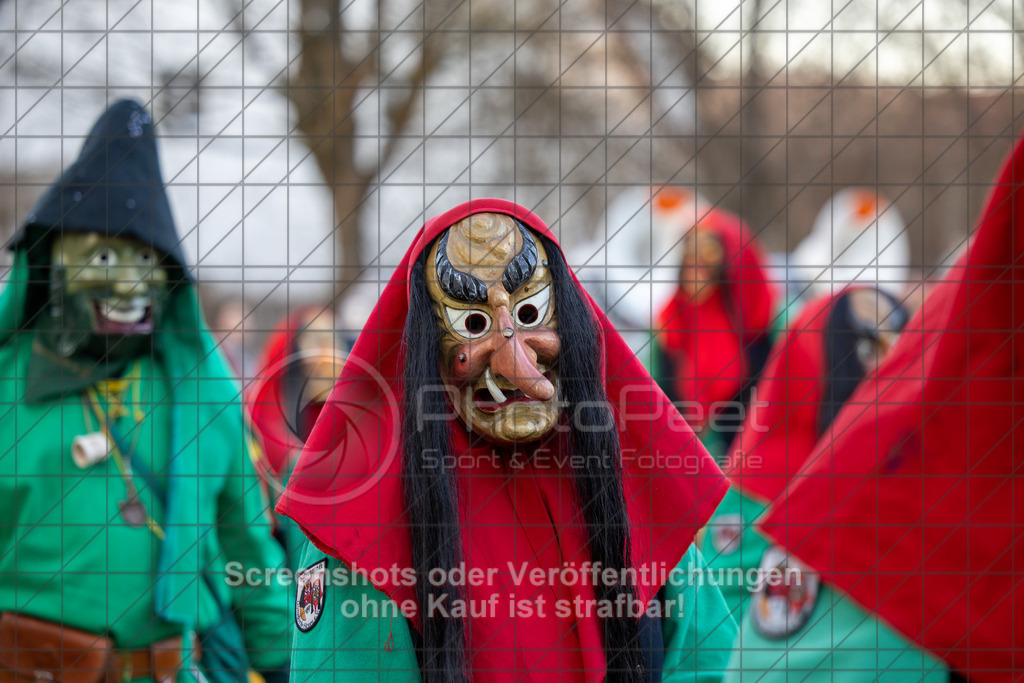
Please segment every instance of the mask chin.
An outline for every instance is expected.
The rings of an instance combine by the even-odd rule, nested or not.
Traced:
[[[493,399],[481,401],[483,391],[473,383],[465,387],[460,392],[457,412],[468,427],[476,434],[491,443],[502,447],[535,442],[550,434],[555,428],[561,416],[561,405],[559,401],[559,385],[557,375],[552,373],[551,378],[555,386],[555,397],[547,401],[525,400],[517,399],[514,395],[522,392],[509,392],[509,401],[503,405],[495,405]]]

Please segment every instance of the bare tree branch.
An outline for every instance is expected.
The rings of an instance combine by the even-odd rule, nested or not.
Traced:
[[[401,139],[399,133],[404,130],[411,117],[418,99],[429,75],[436,68],[439,58],[433,40],[427,39],[424,44],[422,58],[404,98],[398,103],[390,107],[387,113],[391,129],[395,134],[388,137],[380,161],[381,167],[385,167],[392,158],[395,150]]]
[[[402,134],[411,121],[421,92],[442,58],[442,46],[427,26],[423,40],[410,58],[416,60],[409,72],[407,87],[388,90],[383,98],[389,129],[385,144],[375,163],[368,167],[364,159],[357,160],[358,119],[355,112],[369,89],[386,79],[393,79],[394,73],[383,74],[380,32],[359,31],[358,50],[346,50],[355,39],[343,16],[341,0],[302,0],[301,61],[297,71],[289,81],[288,92],[299,113],[298,127],[312,151],[333,195],[337,237],[341,253],[338,282],[342,296],[350,283],[359,277],[363,264],[363,241],[360,231],[360,217],[372,184],[394,155]],[[382,14],[387,8],[382,2],[377,8]]]
[[[356,122],[353,105],[361,84],[376,71],[376,49],[362,60],[352,63],[344,55],[341,42],[345,28],[342,20],[339,0],[302,0],[301,61],[297,73],[289,80],[288,92],[299,113],[298,127],[315,157],[333,196],[336,227],[341,254],[339,281],[343,285],[357,275],[362,247],[358,223],[360,207],[372,174],[359,172],[354,161]]]

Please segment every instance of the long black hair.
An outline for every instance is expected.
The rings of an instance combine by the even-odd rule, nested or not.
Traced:
[[[444,391],[439,369],[441,329],[435,317],[424,274],[425,257],[429,250],[425,250],[412,269],[409,305],[403,337],[404,354],[403,389],[405,411],[403,417],[403,492],[406,514],[409,521],[413,568],[416,578],[416,592],[422,626],[421,641],[417,650],[423,683],[469,681],[469,658],[466,651],[466,620],[425,611],[432,595],[436,599],[447,593],[451,602],[462,597],[458,586],[434,585],[426,579],[432,568],[454,569],[462,559],[458,495],[454,472],[445,465],[454,450],[450,422],[424,418],[452,413]]]
[[[549,240],[541,236],[548,258],[558,323],[557,327],[560,344],[558,364],[562,398],[569,411],[569,432],[572,454],[585,456],[571,460],[585,465],[572,471],[576,508],[584,523],[591,561],[606,568],[621,569],[631,567],[630,532],[623,486],[619,442],[603,381],[602,357],[596,320],[573,280],[559,248]],[[607,681],[645,681],[637,620],[624,613],[603,620],[604,648],[607,656]],[[635,600],[635,588],[630,585],[607,585],[602,581],[595,586],[596,599],[615,601],[620,592]],[[609,429],[594,429],[593,425],[608,425]]]
[[[451,421],[421,418],[453,413],[442,387],[439,364],[441,332],[426,285],[425,268],[427,248],[412,267],[409,306],[404,334],[404,397],[403,484],[405,508],[410,527],[413,566],[417,579],[416,591],[422,624],[421,641],[417,648],[423,682],[464,681],[471,677],[466,619],[423,613],[431,598],[447,592],[450,601],[463,597],[456,586],[434,586],[425,578],[433,568],[454,569],[463,559],[457,482],[447,455],[453,455]],[[630,531],[622,480],[619,440],[604,388],[599,335],[593,314],[578,289],[559,249],[551,240],[538,235],[546,248],[557,316],[560,351],[557,365],[572,454],[585,457],[569,459],[579,526],[584,530],[591,561],[603,567],[618,570],[630,567]],[[625,612],[602,620],[608,681],[646,681],[638,621]],[[595,597],[616,604],[617,595],[627,594],[626,603],[635,598],[634,586],[598,583]],[[608,429],[595,429],[594,425],[608,425]]]
[[[858,344],[861,340],[875,337],[878,333],[877,328],[864,328],[865,322],[857,320],[852,307],[851,296],[855,290],[848,290],[837,296],[830,312],[826,328],[825,345],[825,378],[823,395],[818,416],[817,433],[819,437],[823,436],[841,409],[865,376],[866,370],[858,355]],[[880,299],[885,299],[891,309],[886,321],[891,329],[898,333],[908,321],[909,315],[901,303],[886,291],[873,288],[872,292],[876,297],[876,307],[881,307]]]

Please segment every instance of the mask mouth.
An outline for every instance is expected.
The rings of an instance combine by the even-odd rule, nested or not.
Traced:
[[[534,399],[519,390],[515,390],[503,392],[502,396],[503,400],[499,402],[496,397],[492,396],[490,392],[487,388],[482,388],[474,391],[474,404],[477,409],[486,413],[494,413],[515,403],[528,402],[538,402]]]
[[[495,413],[516,403],[542,403],[515,387],[504,377],[497,377],[487,368],[482,379],[483,386],[478,386],[473,393],[474,406],[483,413]],[[545,378],[551,381],[551,374],[550,371],[544,373]]]
[[[126,336],[151,334],[153,330],[153,308],[149,297],[134,297],[127,300],[110,298],[93,300],[93,309],[96,321],[96,331],[101,334],[118,335]]]

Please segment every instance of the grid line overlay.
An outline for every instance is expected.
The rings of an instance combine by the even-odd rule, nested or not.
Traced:
[[[896,299],[912,309],[968,244],[986,192],[1020,131],[1021,17],[1017,2],[831,0],[825,11],[819,2],[754,0],[725,5],[704,0],[588,0],[418,3],[345,0],[51,0],[0,0],[0,211],[5,239],[23,223],[35,200],[75,158],[93,121],[113,100],[132,95],[152,112],[180,240],[216,341],[200,362],[237,358],[238,384],[216,418],[241,409],[251,388],[267,376],[256,358],[283,315],[307,304],[336,319],[337,333],[351,346],[424,220],[472,197],[507,196],[550,224],[584,286],[623,331],[648,333],[632,350],[647,364],[661,334],[656,287],[677,284],[688,225],[659,244],[657,191],[667,187],[691,190],[708,208],[739,214],[771,259],[769,283],[785,301],[770,317],[777,339],[787,335],[796,310],[855,248],[831,235],[828,262],[810,279],[794,277],[786,260],[811,231],[818,209],[844,187],[862,186],[878,193],[903,227],[886,242],[872,223],[854,237],[872,236],[877,255],[908,245],[908,274]],[[108,533],[102,524],[76,555],[62,552],[75,522],[46,523],[55,512],[67,517],[66,500],[55,500],[33,523],[0,522],[0,584],[12,580],[19,604],[33,604],[20,587],[31,573],[15,539],[56,526],[62,569],[37,592],[76,582],[70,565]],[[796,676],[830,666],[831,650],[816,659],[798,643],[779,649],[770,673],[729,670],[727,680],[775,680],[780,665]],[[22,488],[75,471],[67,457],[45,477],[23,477],[18,462],[33,457],[16,439],[0,447],[0,471],[14,472],[5,494],[18,506]],[[336,40],[327,80],[305,81],[303,44]],[[214,420],[186,436],[154,477],[170,482],[176,456],[219,431]],[[211,540],[261,483],[252,478],[194,545]],[[15,403],[0,407],[0,422],[19,434],[31,433]],[[883,667],[877,655],[866,657],[862,675],[877,681],[908,674]],[[727,625],[724,618],[707,627],[695,646],[716,649],[714,630]],[[385,650],[357,655],[359,667],[384,667]],[[828,608],[816,612],[804,629],[831,628]],[[11,357],[26,343],[12,330],[2,330]],[[879,265],[879,259],[859,267],[858,280],[896,266]],[[638,188],[647,193],[615,214],[616,202]],[[130,567],[106,569],[109,592],[118,575],[138,573]],[[637,242],[639,255],[626,264],[617,248]],[[296,681],[344,673],[296,670]],[[66,603],[54,620],[74,621],[76,606]],[[223,551],[205,559],[212,572],[229,559]],[[201,399],[183,409],[200,412],[222,404]],[[172,389],[192,381],[189,375],[164,377]],[[1013,346],[1016,329],[1007,324],[1005,348]],[[289,621],[273,647],[292,637]],[[1015,491],[1015,477],[992,485]],[[125,615],[106,614],[112,630]],[[7,370],[4,383],[25,381]],[[707,380],[732,379],[723,371]]]

